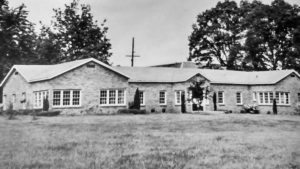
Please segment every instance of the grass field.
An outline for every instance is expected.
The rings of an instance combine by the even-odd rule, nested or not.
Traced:
[[[28,116],[19,117],[15,120],[9,120],[5,117],[0,117],[0,169],[8,168],[15,169],[51,168],[55,169],[108,168],[114,169],[123,168],[137,169],[182,168],[217,168],[236,169],[247,168],[251,169],[258,168],[280,169],[289,168],[300,168],[300,116],[242,115],[235,114],[223,115],[163,114],[155,115],[126,115],[104,116],[74,116],[44,117],[34,121]]]

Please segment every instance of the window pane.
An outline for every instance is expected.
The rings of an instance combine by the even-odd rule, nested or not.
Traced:
[[[176,100],[175,99],[176,104],[181,104],[181,91],[176,91],[175,94],[175,98]]]
[[[70,91],[63,91],[63,105],[70,105]]]
[[[266,92],[264,94],[264,100],[265,102],[263,103],[267,103],[265,104],[269,103],[269,98],[268,94],[270,93]]]
[[[116,91],[114,90],[110,90],[109,93],[109,104],[116,104]]]
[[[165,91],[161,91],[159,94],[159,103],[162,104],[166,104],[165,101]]]
[[[53,106],[59,106],[60,104],[60,93],[62,92],[58,91],[53,91]]]
[[[107,91],[105,90],[101,90],[100,93],[100,104],[103,104],[101,105],[106,104],[107,104]]]
[[[290,100],[289,102],[289,93],[285,93],[286,102],[284,103],[289,104]]]
[[[144,102],[144,92],[142,91],[141,90],[139,94],[140,100],[140,104],[142,105],[146,104]]]
[[[241,93],[239,91],[237,94],[236,92],[236,97],[237,101],[236,99],[237,104],[241,104],[242,103],[241,98]]]
[[[280,94],[280,103],[283,104],[285,103],[285,95],[282,91]]]
[[[270,99],[270,103],[273,103],[274,98],[273,93],[274,92],[270,92],[269,95]]]
[[[218,103],[224,103],[224,99],[223,92],[218,92]]]
[[[73,92],[73,96],[72,105],[80,105],[80,91],[78,90],[74,90]]]
[[[124,94],[124,90],[118,90],[118,104],[124,104],[125,103]]]
[[[260,101],[259,99],[260,103],[264,103],[263,94],[264,93],[259,93],[259,94],[260,99],[259,97]]]
[[[277,104],[281,102],[279,102],[280,100],[280,96],[279,92],[276,92],[275,96],[276,94],[276,102]]]

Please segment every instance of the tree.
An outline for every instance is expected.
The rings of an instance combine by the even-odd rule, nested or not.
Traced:
[[[221,66],[225,66],[229,69],[236,69],[238,64],[239,66],[242,58],[240,41],[242,37],[242,31],[240,23],[240,12],[238,7],[235,1],[227,0],[223,2],[218,2],[215,8],[213,8],[202,13],[197,16],[197,24],[192,25],[193,31],[189,38],[189,49],[190,53],[189,60],[193,60],[197,62],[204,62],[208,67],[213,62],[218,62]]]
[[[273,102],[273,114],[277,114],[277,106],[276,99],[274,99]]]
[[[214,92],[213,97],[214,112],[215,111],[217,111],[217,97],[216,92]]]
[[[16,8],[9,8],[7,0],[2,0],[0,3],[0,54],[1,52],[0,59],[0,80],[2,80],[11,67],[15,64],[26,64],[34,62],[36,54],[34,48],[35,50],[36,38],[36,34],[34,33],[34,29],[33,24],[29,21],[27,19],[28,12],[25,9],[25,5],[23,4]]]
[[[65,9],[63,10],[59,8],[54,10],[55,14],[53,23],[53,31],[57,35],[52,37],[57,40],[62,50],[62,56],[58,59],[62,62],[91,57],[95,58],[103,62],[108,63],[108,60],[111,55],[109,51],[111,47],[109,40],[106,36],[107,30],[108,32],[108,27],[104,26],[106,19],[99,27],[97,21],[94,22],[90,6],[83,4],[79,6],[79,0],[73,0],[70,5],[65,5]]]
[[[138,88],[137,88],[134,96],[134,100],[133,104],[131,108],[134,109],[140,110],[140,93]]]
[[[297,26],[296,17],[299,13],[300,9],[298,6],[293,6],[287,3],[283,0],[275,0],[269,5],[258,5],[253,8],[245,17],[244,23],[247,27],[246,39],[245,48],[247,49],[248,59],[251,58],[250,61],[252,61],[255,70],[265,70],[288,69],[297,67],[300,65],[294,63],[299,63],[300,56],[297,54],[292,42],[293,42],[293,34],[294,30]]]
[[[43,111],[48,111],[49,109],[49,105],[48,96],[46,96],[43,100]]]
[[[185,95],[182,91],[181,96],[181,111],[182,113],[186,113],[186,109],[185,100]]]

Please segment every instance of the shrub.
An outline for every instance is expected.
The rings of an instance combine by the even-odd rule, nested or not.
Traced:
[[[13,105],[14,104],[10,103],[6,112],[6,113],[8,116],[8,120],[12,120],[15,119],[15,115],[17,114],[17,111],[13,110]]]
[[[186,109],[185,100],[185,96],[182,92],[181,97],[181,111],[182,113],[186,113]]]
[[[151,111],[151,113],[154,113],[155,112],[155,108],[152,108]]]
[[[243,105],[243,107],[244,113],[257,114],[259,114],[259,111],[257,110],[257,106],[253,104],[254,105],[248,104],[247,104]]]
[[[119,111],[118,109],[118,114],[147,114],[146,110],[131,109],[120,109]]]
[[[37,112],[36,115],[37,116],[45,116],[49,117],[53,116],[57,116],[62,112],[58,111],[45,111],[41,112]]]
[[[46,96],[43,100],[43,111],[48,111],[49,109],[49,105],[48,96]]]
[[[216,92],[214,92],[213,97],[214,112],[215,111],[217,111],[217,99]]]
[[[137,87],[134,97],[134,101],[132,105],[128,107],[131,109],[135,109],[140,110],[140,93],[138,88]]]
[[[165,113],[166,112],[166,108],[162,108],[162,113]]]
[[[273,114],[277,114],[277,108],[276,99],[274,99],[273,102]]]

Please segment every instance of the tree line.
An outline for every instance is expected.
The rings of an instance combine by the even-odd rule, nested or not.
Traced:
[[[90,5],[80,4],[78,0],[73,0],[70,4],[66,4],[63,9],[59,8],[53,10],[54,16],[50,26],[46,26],[42,22],[39,31],[35,30],[35,25],[28,20],[28,12],[24,4],[14,8],[9,6],[8,0],[1,0],[0,3],[0,80],[2,80],[13,64],[51,64],[85,58],[92,57],[107,63],[109,61],[111,45],[109,40],[106,36],[108,28],[105,24],[106,20],[99,24],[92,16]]]
[[[218,2],[216,6],[199,14],[196,23],[192,25],[193,30],[189,37],[189,59],[205,66],[203,67],[213,68],[216,64],[231,70],[245,70],[252,71],[284,69],[294,69],[300,72],[300,10],[299,6],[290,4],[282,0],[274,0],[270,5],[264,4],[262,2],[255,0],[251,2],[243,0],[238,4],[234,1],[226,0],[222,2]]]

